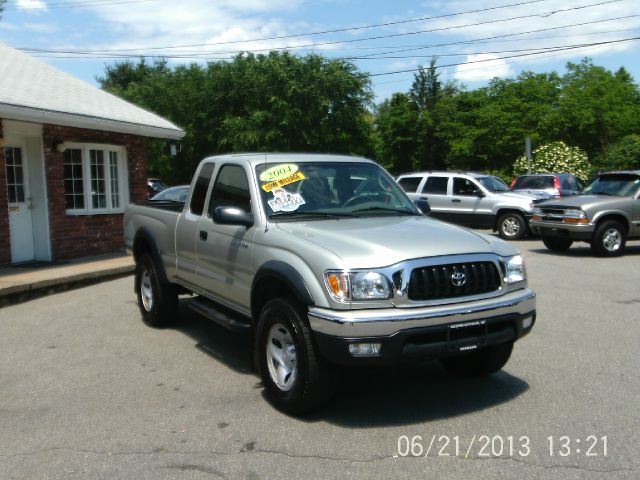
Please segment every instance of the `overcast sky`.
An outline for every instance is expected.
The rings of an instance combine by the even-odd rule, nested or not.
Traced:
[[[430,1],[378,0],[9,0],[0,23],[0,41],[27,51],[94,85],[96,76],[103,74],[105,64],[142,55],[170,57],[171,62],[202,62],[227,58],[239,51],[264,52],[276,48],[303,54],[314,52],[331,57],[349,58],[364,72],[372,74],[373,87],[378,102],[397,91],[408,91],[417,66],[428,64],[432,56],[437,56],[442,80],[457,80],[472,89],[484,85],[493,77],[515,77],[523,70],[564,72],[564,64],[589,56],[598,64],[615,71],[622,65],[639,81],[640,0],[488,0]]]

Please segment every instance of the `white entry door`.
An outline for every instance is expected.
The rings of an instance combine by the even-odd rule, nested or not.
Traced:
[[[22,147],[15,147],[9,146],[4,149],[6,164],[7,191],[9,207],[11,249],[11,259],[12,263],[31,261],[35,259],[32,212],[28,178],[27,163],[24,158]]]

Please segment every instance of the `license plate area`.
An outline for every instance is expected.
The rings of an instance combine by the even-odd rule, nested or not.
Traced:
[[[488,328],[486,320],[480,320],[449,325],[447,331],[447,349],[451,352],[471,351],[481,347],[487,344]]]

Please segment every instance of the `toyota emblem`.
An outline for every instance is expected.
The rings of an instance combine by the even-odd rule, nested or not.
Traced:
[[[461,287],[465,285],[467,280],[466,276],[463,272],[455,271],[451,276],[451,281],[454,287]]]

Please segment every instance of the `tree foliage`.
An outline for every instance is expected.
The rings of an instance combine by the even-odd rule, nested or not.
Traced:
[[[414,166],[418,168],[439,168],[480,170],[508,176],[513,171],[514,161],[524,153],[525,138],[530,137],[534,145],[545,145],[559,141],[580,148],[598,168],[607,169],[630,162],[621,160],[622,150],[632,156],[634,141],[628,139],[624,145],[617,146],[624,137],[640,134],[640,90],[624,67],[613,73],[585,58],[581,63],[568,63],[566,74],[522,72],[517,78],[491,80],[488,86],[470,91],[453,84],[441,84],[435,61],[415,74],[409,97],[418,110],[414,147],[404,154],[414,159]],[[384,121],[390,123],[389,112],[380,111],[378,122],[385,115]],[[385,139],[381,137],[379,151],[386,151]],[[396,113],[405,119],[406,112],[395,109]],[[402,144],[411,145],[409,139],[405,138]]]
[[[231,61],[210,63],[205,66],[194,64],[170,68],[164,60],[150,64],[142,60],[137,63],[125,62],[106,67],[105,76],[97,79],[102,87],[167,118],[183,128],[187,133],[182,142],[182,150],[175,159],[165,156],[158,142],[151,144],[150,170],[172,183],[187,181],[200,160],[207,155],[243,151],[308,151],[373,155],[370,110],[372,95],[368,77],[360,73],[353,64],[342,60],[330,60],[318,55],[295,56],[285,52],[272,52],[267,55],[240,54]]]

